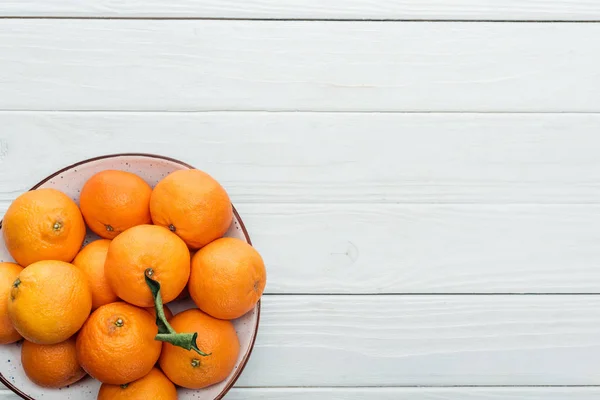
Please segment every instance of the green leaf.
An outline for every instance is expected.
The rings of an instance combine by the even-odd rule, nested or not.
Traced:
[[[156,313],[156,325],[157,325],[159,334],[175,333],[172,327],[168,323],[164,314],[164,311],[159,282],[152,279],[145,272],[145,280],[151,291],[153,296]]]
[[[162,301],[160,283],[152,279],[149,275],[152,275],[152,269],[145,270],[145,280],[153,296],[156,313],[156,324],[158,328],[158,333],[155,337],[156,340],[169,343],[173,345],[181,347],[187,350],[193,350],[202,356],[208,356],[212,353],[208,354],[199,349],[196,342],[198,334],[196,333],[177,333],[168,322],[164,313],[163,303]]]

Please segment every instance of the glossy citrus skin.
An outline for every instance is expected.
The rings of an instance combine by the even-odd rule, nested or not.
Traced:
[[[161,342],[153,340],[158,331],[152,316],[145,310],[123,302],[117,302],[102,306],[93,312],[77,336],[77,356],[82,366],[87,373],[101,382],[116,385],[126,384],[141,378],[150,372],[158,359],[161,351]]]
[[[86,231],[84,220],[79,209],[74,201],[60,191],[53,189],[38,189],[21,194],[10,206],[4,217],[3,224],[3,236],[8,250],[17,263],[25,267],[34,262],[42,260],[57,260],[71,262],[81,247]]]
[[[172,301],[177,301],[184,300],[190,298],[189,291],[187,285],[186,285],[179,295]],[[196,252],[196,250],[190,250],[190,263],[191,263],[193,256]],[[190,264],[190,268],[191,268],[191,264]]]
[[[153,368],[148,375],[129,384],[125,387],[118,385],[101,384],[97,399],[100,400],[177,400],[177,390],[173,383],[157,368]]]
[[[103,305],[118,301],[118,296],[114,293],[107,280],[104,273],[104,265],[111,240],[102,239],[90,243],[80,251],[73,261],[74,265],[86,273],[92,292],[92,308],[94,310]]]
[[[161,294],[164,303],[174,300],[185,287],[189,277],[190,269],[190,256],[186,245],[179,237],[163,227],[151,225],[140,225],[129,229],[114,239],[110,244],[105,265],[105,274],[112,289],[121,299],[140,307],[151,307],[154,303],[151,293],[145,281],[145,271],[149,269],[153,271],[152,278],[161,283]]]
[[[85,183],[81,191],[80,200],[81,211],[89,228],[103,238],[112,239],[120,233],[133,226],[151,223],[149,204],[152,189],[143,179],[133,173],[116,170],[105,170],[94,175]]]
[[[198,332],[197,346],[205,352],[213,354],[205,357],[199,356],[195,351],[188,351],[180,347],[174,346],[168,343],[163,343],[163,350],[159,362],[161,368],[170,380],[177,385],[191,389],[200,389],[220,382],[227,378],[235,366],[239,353],[240,344],[233,325],[230,321],[218,320],[196,309],[190,309],[176,315],[170,321],[171,326],[178,332]]]
[[[197,249],[224,235],[232,222],[233,214],[229,196],[223,187],[209,175],[201,171],[192,169],[175,171],[159,182],[154,189],[150,201],[150,210],[154,224],[169,228],[182,238],[190,248]]]
[[[251,310],[262,296],[266,283],[266,271],[262,257],[252,246],[241,240],[233,238],[221,238],[200,249],[194,256],[192,260],[192,269],[188,286],[192,299],[201,310],[219,319],[236,319]]]
[[[60,261],[40,261],[30,265],[21,272],[12,286],[8,299],[8,313],[15,329],[27,340],[40,344],[55,344],[66,340],[78,331],[90,313],[92,305],[92,292],[85,274],[72,264]]]
[[[9,294],[11,291],[13,283],[23,269],[22,267],[17,264],[9,262],[0,262],[0,344],[6,344],[16,342],[22,338],[20,334],[14,328],[8,314],[8,308]]]
[[[83,378],[86,374],[79,364],[76,357],[75,338],[70,338],[66,341],[51,345],[44,345],[38,344],[25,340],[22,345],[21,352],[21,359],[24,370],[29,379],[40,386],[54,388],[60,388],[74,383]]]

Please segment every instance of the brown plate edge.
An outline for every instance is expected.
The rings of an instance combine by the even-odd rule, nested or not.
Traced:
[[[170,157],[147,153],[115,153],[91,158],[80,161],[65,167],[47,177],[36,184],[30,190],[35,190],[45,183],[64,172],[75,167],[95,161],[112,158],[131,156],[135,156],[146,157],[170,161],[191,169],[196,169],[189,164]],[[245,367],[250,357],[253,350],[258,332],[260,322],[261,306],[261,300],[259,300],[256,306],[257,319],[255,328],[249,349],[244,356],[236,372],[230,382],[214,400],[221,400],[233,387],[239,378]],[[28,400],[36,400],[20,390],[14,386],[0,373],[0,382],[13,392],[22,398]],[[248,243],[252,244],[249,234],[238,212],[232,204],[233,212],[238,221]],[[2,220],[0,220],[0,229],[2,226]]]

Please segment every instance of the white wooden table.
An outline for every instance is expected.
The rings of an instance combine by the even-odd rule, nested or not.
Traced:
[[[354,400],[362,399],[467,400],[591,400],[600,398],[600,2],[583,0],[6,0],[0,2],[0,57],[0,214],[19,193],[50,173],[80,159],[115,152],[151,152],[179,158],[213,174],[225,185],[268,264],[269,278],[258,342],[247,369],[227,399]],[[8,391],[1,391],[0,399],[16,399]]]

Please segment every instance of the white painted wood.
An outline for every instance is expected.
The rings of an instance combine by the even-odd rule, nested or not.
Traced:
[[[266,261],[268,268],[267,293],[516,293],[600,293],[600,245],[600,206],[500,206],[374,205],[307,205],[239,204],[238,208],[250,232],[254,244]],[[0,205],[2,213],[9,205],[4,200]]]
[[[598,384],[597,362],[600,352],[600,297],[596,296],[265,296],[260,330],[255,349],[247,367],[238,382],[240,386],[391,386],[417,385],[577,385]]]
[[[8,201],[49,174],[67,165],[90,157],[119,152],[150,152],[175,157],[208,171],[224,184],[236,203],[598,203],[600,196],[600,134],[600,114],[428,114],[348,113],[126,113],[0,112],[0,201]]]
[[[600,206],[521,206],[351,205],[242,205],[237,206],[249,228],[255,245],[267,260],[269,275],[267,291],[271,293],[580,293],[600,293]]]
[[[224,399],[226,400],[306,400],[309,395],[311,400],[362,400],[366,399],[391,400],[497,400],[503,399],[508,400],[597,400],[600,395],[600,389],[596,388],[566,387],[559,387],[527,388],[519,387],[507,388],[500,388],[233,388]],[[0,400],[16,400],[21,398],[10,392],[5,390],[0,392]]]
[[[320,0],[288,0],[283,2],[276,0],[154,0],[142,2],[133,0],[123,1],[101,0],[5,0],[0,3],[0,16],[59,16],[82,17],[155,17],[236,18],[347,19],[407,19],[514,20],[580,20],[587,21],[600,19],[600,6],[594,0],[550,0],[546,1],[534,0],[490,0],[484,1],[462,0],[331,0],[324,2]]]
[[[311,388],[233,389],[225,400],[305,400],[309,398],[313,400],[363,400],[367,399],[386,400],[517,400],[597,400],[600,396],[600,388],[522,388],[516,387],[514,388]]]
[[[235,388],[231,390],[224,400],[305,400],[309,395],[312,400],[362,400],[366,399],[389,400],[454,400],[458,399],[471,400],[497,400],[501,399],[514,400],[597,400],[600,395],[600,391],[596,388],[564,387],[556,388],[528,388],[517,387],[513,388],[251,388]],[[5,400],[16,400],[21,398],[7,390],[1,390],[0,399]]]
[[[253,354],[237,386],[268,387],[302,386],[461,385],[577,385],[598,384],[597,361],[600,354],[600,296],[264,296],[261,327]],[[492,390],[488,397],[472,395],[466,399],[494,399]],[[533,394],[528,397],[498,397],[512,399],[540,399]],[[441,399],[452,398],[442,394]],[[567,387],[563,393],[571,393]]]
[[[600,24],[406,23],[365,22],[357,23],[263,21],[131,20],[42,20],[0,19],[0,110],[210,110],[455,111],[600,111],[600,76],[597,70],[597,53],[589,49],[600,48]]]
[[[374,204],[370,202],[424,201],[547,202],[597,202],[600,167],[597,155],[600,115],[487,115],[220,113],[42,113],[0,112],[0,212],[20,193],[54,171],[70,163],[101,154],[122,151],[156,152],[176,157],[209,171],[225,184],[269,265],[269,293],[554,293],[559,292],[600,293],[600,271],[595,260],[600,259],[600,207],[596,205],[465,205]],[[324,201],[329,204],[299,204]]]

